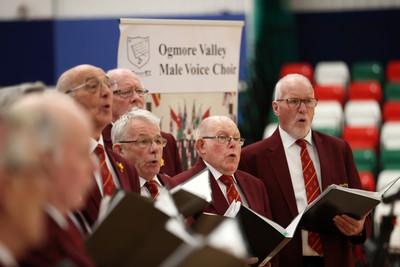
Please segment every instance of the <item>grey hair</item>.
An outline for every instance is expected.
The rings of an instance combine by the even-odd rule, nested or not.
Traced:
[[[41,92],[47,89],[43,82],[37,81],[38,82],[30,83],[23,83],[18,85],[0,88],[0,110],[6,110],[16,101],[24,95],[27,94],[35,92]]]
[[[35,159],[40,155],[51,155],[55,156],[58,152],[60,130],[57,126],[57,123],[51,115],[42,111],[29,111],[12,112],[8,112],[4,114],[1,123],[4,131],[2,140],[0,158],[0,164],[2,168],[12,173],[19,172],[39,162]]]
[[[63,113],[75,113],[77,118],[82,120],[87,119],[86,114],[80,106],[71,98],[61,93],[54,91],[46,91],[40,94],[31,94],[22,98],[11,106],[9,111],[10,115],[23,114],[27,114],[28,118],[31,115],[37,117],[37,119],[32,121],[32,133],[33,141],[37,143],[41,150],[42,150],[57,163],[62,163],[63,159],[62,158],[64,141],[69,133],[68,129],[63,120],[64,116]]]
[[[308,87],[313,88],[312,84],[311,83],[308,78],[303,75],[299,74],[289,74],[287,75],[286,75],[279,80],[275,86],[275,94],[274,99],[275,101],[278,99],[282,98],[282,89],[284,85],[292,85],[298,82],[302,83]]]
[[[128,124],[134,120],[140,120],[151,123],[159,129],[160,129],[160,119],[152,113],[151,112],[144,109],[140,109],[136,107],[134,107],[129,111],[125,114],[120,117],[113,125],[111,132],[111,137],[113,145],[114,144],[126,138],[127,138],[126,133],[126,128]]]

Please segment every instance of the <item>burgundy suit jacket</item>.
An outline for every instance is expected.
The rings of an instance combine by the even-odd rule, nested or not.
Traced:
[[[165,174],[171,177],[181,172],[182,172],[182,166],[180,157],[175,138],[171,134],[161,131],[161,136],[167,140],[167,145],[163,150],[163,154],[164,166],[161,167],[160,171]],[[112,149],[111,132],[112,124],[108,124],[102,133],[105,147]]]
[[[80,246],[75,242],[69,232],[63,229],[47,214],[46,222],[47,238],[45,242],[41,247],[31,251],[28,254],[23,260],[19,262],[19,266],[24,267],[44,267],[49,266],[53,267],[58,266],[94,267],[95,265],[86,253],[83,244]]]
[[[139,177],[137,173],[135,168],[130,165],[125,159],[115,152],[107,147],[105,150],[113,166],[113,168],[118,178],[121,188],[119,189],[125,190],[129,192],[140,193],[140,186]],[[97,219],[99,210],[102,197],[101,193],[97,185],[94,185],[87,199],[85,207],[82,211],[82,213],[91,227]],[[123,167],[121,169],[121,163]]]
[[[295,196],[287,162],[281,138],[278,129],[268,138],[260,141],[246,147],[242,151],[239,169],[247,172],[261,179],[265,185],[270,201],[270,205],[274,221],[284,227],[288,226],[292,220],[298,213]],[[320,162],[321,170],[322,188],[323,190],[332,184],[347,184],[351,188],[361,188],[361,184],[350,147],[346,141],[328,135],[313,131],[312,136],[316,146]],[[368,216],[365,222],[364,229],[362,236],[349,238],[342,234],[334,235],[325,235],[321,234],[321,238],[325,263],[325,267],[337,267],[335,266],[347,267],[354,266],[351,248],[351,244],[363,243],[370,234],[371,226],[371,218]],[[289,267],[302,266],[302,252],[301,231],[296,231],[294,238],[283,248],[279,254],[279,262],[281,267]]]
[[[260,214],[268,218],[271,218],[268,196],[263,184],[259,179],[249,174],[239,170],[237,170],[234,174],[238,184],[245,197],[250,208]],[[206,212],[221,215],[225,213],[229,206],[229,204],[215,179],[210,171],[210,180],[213,202],[204,208],[202,212]],[[199,158],[195,165],[188,170],[173,177],[170,181],[171,188],[187,180],[204,169],[206,166],[203,160]]]
[[[163,186],[167,187],[168,189],[171,188],[171,185],[170,185],[172,178],[162,173],[158,173],[160,174],[157,174],[157,177]]]

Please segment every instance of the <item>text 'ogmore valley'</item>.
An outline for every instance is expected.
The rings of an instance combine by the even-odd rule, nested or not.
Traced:
[[[227,48],[223,47],[220,47],[216,44],[210,44],[212,45],[204,44],[199,44],[199,49],[196,47],[170,47],[163,43],[162,42],[159,46],[159,54],[162,56],[167,56],[168,59],[172,59],[175,56],[197,56],[200,51],[200,55],[207,56],[220,56],[223,60],[225,57]]]

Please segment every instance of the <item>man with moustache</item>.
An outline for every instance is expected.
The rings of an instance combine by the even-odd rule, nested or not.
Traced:
[[[296,215],[304,209],[310,201],[312,196],[317,195],[331,184],[346,185],[352,188],[361,188],[361,184],[349,144],[344,140],[314,131],[311,128],[314,113],[317,102],[312,85],[307,78],[299,74],[289,74],[277,82],[275,89],[275,98],[272,104],[273,110],[279,121],[279,125],[271,137],[250,145],[243,149],[239,168],[254,175],[262,180],[268,192],[273,219],[283,227],[287,227]],[[330,235],[304,231],[297,231],[292,240],[278,254],[280,266],[287,267],[299,266],[312,267],[322,266],[329,267],[339,266],[354,267],[351,245],[363,243],[368,237],[370,233],[370,216],[357,220],[346,215],[334,216],[333,221],[342,234]],[[312,170],[312,175],[303,174],[303,170]],[[308,184],[315,184],[312,195]]]

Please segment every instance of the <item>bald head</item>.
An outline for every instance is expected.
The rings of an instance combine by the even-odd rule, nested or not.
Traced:
[[[112,117],[112,92],[110,87],[117,86],[105,74],[102,69],[91,65],[79,65],[68,70],[61,75],[57,83],[57,91],[68,94],[69,95],[84,108],[89,115],[94,125],[92,137],[97,140],[99,139],[102,131],[111,121]]]
[[[199,155],[202,159],[212,166],[221,173],[227,175],[232,175],[237,169],[240,160],[241,144],[240,133],[235,122],[228,117],[224,116],[211,116],[202,121],[197,129],[196,135],[197,137],[195,145]]]
[[[224,125],[232,127],[237,129],[237,127],[235,123],[231,118],[224,116],[210,116],[203,120],[199,125],[196,132],[196,139],[201,137],[202,136],[208,135],[215,130],[218,125]]]
[[[69,69],[62,74],[57,81],[56,90],[62,93],[66,93],[71,89],[85,82],[86,74],[96,70],[102,71],[101,69],[95,66],[87,64],[82,64]]]
[[[310,88],[310,90],[314,90],[313,89],[312,85],[308,78],[300,74],[294,74],[289,74],[281,78],[277,83],[275,87],[275,100],[280,99],[281,99],[284,94],[288,93],[287,91],[291,90],[295,90],[298,85],[300,84],[305,87]]]

